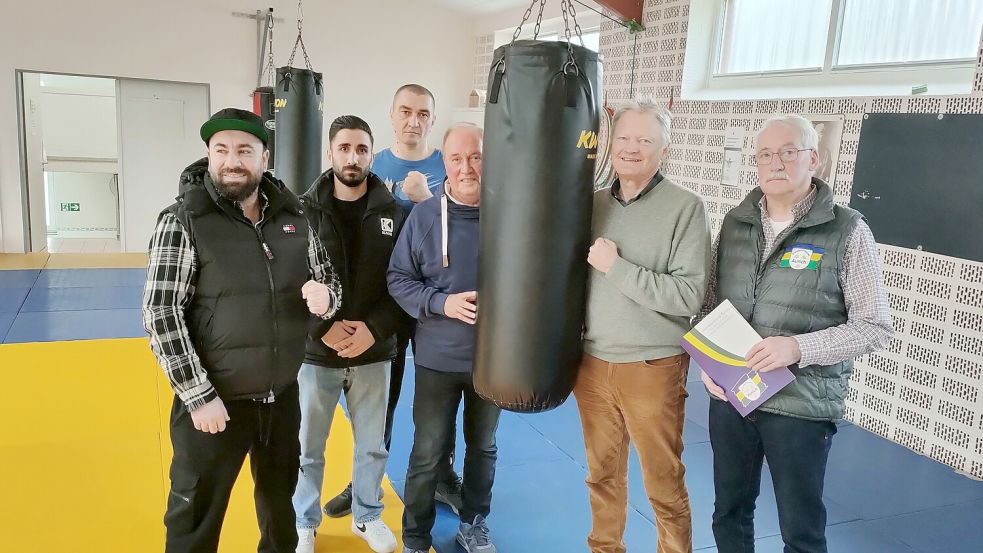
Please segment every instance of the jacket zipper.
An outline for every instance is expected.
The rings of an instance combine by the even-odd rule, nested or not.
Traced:
[[[274,369],[269,386],[269,393],[266,398],[274,397],[274,388],[276,377],[276,372],[277,362],[279,355],[278,349],[279,333],[276,292],[272,268],[272,263],[274,256],[271,249],[266,241],[261,229],[259,225],[254,225],[254,229],[263,251],[265,264],[267,270],[268,282],[270,288],[272,304]]]

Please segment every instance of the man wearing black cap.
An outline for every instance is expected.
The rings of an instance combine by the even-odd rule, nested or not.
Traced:
[[[178,202],[162,211],[150,243],[148,275],[143,298],[143,319],[153,350],[175,393],[169,430],[174,452],[170,470],[171,487],[165,516],[167,553],[215,552],[230,494],[247,452],[250,456],[260,534],[259,553],[294,553],[297,541],[292,496],[298,476],[300,419],[297,376],[303,357],[310,313],[325,318],[333,316],[340,306],[341,288],[325,251],[309,228],[302,204],[283,184],[265,172],[268,163],[267,134],[258,115],[231,107],[217,112],[200,128],[208,156],[192,164],[181,175]]]

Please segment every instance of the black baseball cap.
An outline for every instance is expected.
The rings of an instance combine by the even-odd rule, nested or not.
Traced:
[[[268,142],[268,135],[260,117],[252,112],[236,108],[224,108],[213,115],[203,124],[200,130],[200,136],[207,145],[210,139],[215,133],[225,130],[237,130],[249,133],[260,139],[265,146]]]

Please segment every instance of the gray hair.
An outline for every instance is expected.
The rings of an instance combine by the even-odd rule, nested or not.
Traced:
[[[442,142],[442,150],[452,132],[461,129],[471,129],[476,131],[480,139],[483,140],[483,129],[474,123],[466,122],[458,122],[453,124],[445,131]]]
[[[613,116],[612,123],[612,131],[617,125],[622,116],[626,113],[631,112],[645,114],[652,114],[658,122],[660,126],[662,142],[661,146],[669,146],[671,139],[671,125],[672,117],[668,109],[648,98],[642,98],[630,101],[620,106]]]
[[[802,116],[794,114],[784,114],[773,116],[765,121],[755,135],[755,142],[757,145],[758,140],[763,132],[769,128],[776,125],[786,125],[794,128],[799,131],[801,136],[802,148],[814,150],[818,148],[819,138],[818,134],[814,127],[812,122]]]

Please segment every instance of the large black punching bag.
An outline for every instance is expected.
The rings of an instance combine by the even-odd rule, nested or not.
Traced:
[[[554,408],[565,402],[574,385],[581,354],[581,340],[585,310],[594,169],[599,124],[601,67],[597,52],[563,42],[516,41],[495,50],[489,77],[485,123],[481,200],[477,338],[474,381],[478,394],[507,410],[533,413]]]
[[[277,159],[275,174],[291,190],[298,195],[306,191],[322,171],[322,139],[323,105],[322,75],[311,70],[288,67],[277,68],[275,99],[275,139]]]
[[[268,171],[275,171],[275,92],[274,87],[268,86],[256,88],[253,94],[253,112],[260,117],[268,134],[269,138],[267,146],[269,152]]]

